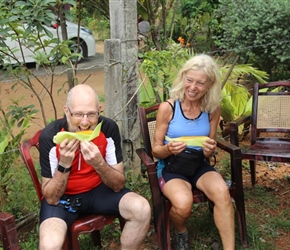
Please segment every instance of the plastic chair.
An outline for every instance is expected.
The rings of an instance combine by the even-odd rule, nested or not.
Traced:
[[[157,234],[158,242],[160,250],[171,250],[170,233],[170,225],[169,212],[171,205],[170,201],[163,195],[159,187],[157,173],[156,162],[152,154],[152,145],[156,121],[156,113],[160,104],[158,104],[148,108],[139,107],[139,115],[141,126],[141,131],[144,147],[136,150],[136,152],[140,159],[142,164],[145,165],[148,175],[151,191],[151,199],[152,197],[154,223]],[[241,156],[241,149],[221,139],[217,139],[217,146],[221,149],[229,153],[230,155],[231,178],[229,186],[230,193],[235,202],[236,211],[237,211],[241,242],[244,247],[248,247],[248,243],[246,229],[246,223],[244,201],[244,197],[242,181]],[[197,189],[193,189],[193,195],[194,203],[206,202],[210,202],[203,192]]]
[[[289,80],[284,82],[271,82],[264,84],[255,83],[254,85],[252,101],[252,113],[250,116],[242,117],[230,123],[230,140],[232,144],[239,146],[239,140],[238,127],[243,124],[250,124],[250,143],[242,147],[242,159],[249,160],[250,165],[251,179],[252,185],[255,185],[256,181],[256,161],[281,162],[290,163],[290,138],[281,136],[283,134],[290,134],[290,115],[289,111],[290,95],[290,84]]]
[[[78,240],[78,236],[83,233],[91,233],[92,239],[95,245],[101,246],[100,231],[104,226],[110,224],[115,220],[116,216],[98,215],[90,215],[81,217],[75,221],[70,227],[68,231],[67,236],[64,243],[63,248],[68,250],[71,249],[76,250],[80,249]],[[35,147],[39,151],[39,138],[41,131],[40,129],[31,139],[22,142],[20,148],[22,157],[32,179],[38,198],[40,202],[43,198],[40,181],[37,174],[31,154],[31,148]],[[124,223],[123,219],[119,217],[121,229],[123,229]]]

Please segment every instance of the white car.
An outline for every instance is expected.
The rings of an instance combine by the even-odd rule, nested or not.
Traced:
[[[25,63],[31,63],[35,62],[35,57],[37,49],[32,45],[25,45],[28,43],[23,43],[20,50],[19,44],[16,40],[12,40],[10,37],[6,37],[5,44],[13,51],[13,55],[18,59],[14,61],[11,56],[5,55],[2,52],[2,60],[6,63],[16,63],[18,61],[23,63],[23,58],[22,53],[23,53],[25,59]],[[86,57],[94,56],[96,53],[96,48],[95,39],[91,31],[81,26],[80,28],[80,32],[79,36],[80,40],[80,49],[79,54],[83,55],[75,59],[79,62]],[[67,29],[68,40],[72,41],[69,47],[71,51],[77,53],[78,44],[78,37],[77,39],[78,31],[78,25],[69,21],[66,21]],[[44,25],[46,29],[47,29],[53,34],[53,38],[61,38],[61,27],[56,23],[49,27]],[[47,54],[52,50],[54,46],[50,46],[46,47],[46,52]],[[45,35],[41,37],[42,41],[52,39]],[[21,48],[23,52],[21,53]],[[1,46],[0,51],[1,53]]]

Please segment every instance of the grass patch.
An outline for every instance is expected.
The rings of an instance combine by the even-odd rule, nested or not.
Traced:
[[[256,185],[255,187],[244,187],[247,227],[247,232],[250,245],[249,250],[265,250],[282,249],[276,247],[276,243],[280,236],[286,237],[290,231],[290,207],[285,205],[289,204],[286,196],[279,197],[279,194],[267,186]],[[9,194],[7,202],[2,208],[5,212],[9,211],[15,215],[17,223],[30,214],[39,212],[39,204],[27,170],[21,165],[11,167],[13,174],[9,187]],[[218,231],[214,224],[212,212],[209,209],[207,203],[193,205],[192,216],[188,221],[188,225],[190,245],[192,250],[198,250],[213,249],[217,250],[222,249],[222,245]],[[114,223],[105,227],[101,232],[102,245],[104,250],[120,249],[120,230],[119,221],[116,219]],[[30,226],[19,231],[19,242],[21,249],[36,249],[38,244],[38,223],[36,218],[36,222]],[[134,175],[133,171],[128,171],[126,176],[127,178],[127,187],[136,191],[148,199],[150,199],[150,190],[148,180],[143,177]],[[144,246],[148,249],[158,249],[157,239],[152,223],[151,228],[144,242]],[[81,234],[80,239],[81,250],[86,250],[99,249],[94,246],[89,234]],[[236,250],[240,250],[244,249],[241,245],[240,240],[238,223],[236,218]],[[283,179],[279,181],[281,186],[289,186],[288,179]],[[223,164],[218,164],[222,170],[227,171],[223,168]]]

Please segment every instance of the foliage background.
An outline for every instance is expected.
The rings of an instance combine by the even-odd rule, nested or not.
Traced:
[[[248,63],[268,73],[270,80],[275,80],[290,79],[290,44],[289,40],[290,34],[290,27],[288,24],[290,20],[290,6],[288,0],[271,0],[267,1],[261,0],[220,0],[219,5],[214,14],[215,19],[219,21],[216,26],[214,39],[216,44],[220,50],[231,51],[240,56],[240,62],[244,63]]]
[[[268,78],[265,72],[269,74],[271,80],[283,80],[289,78],[289,15],[289,0],[270,0],[266,1],[258,0],[223,0],[217,1],[195,0],[143,0],[138,2],[138,13],[151,23],[150,37],[145,40],[145,46],[139,51],[140,67],[140,79],[146,79],[146,85],[140,92],[140,101],[142,105],[149,105],[166,99],[172,80],[178,69],[186,59],[196,53],[208,53],[215,57],[221,65],[221,73],[225,78],[224,99],[224,110],[229,121],[244,114],[250,109],[248,105],[250,98],[252,82],[257,80],[261,82]],[[37,198],[33,195],[33,187],[18,157],[17,148],[35,111],[33,106],[24,106],[15,99],[11,107],[2,107],[0,142],[1,142],[1,162],[0,166],[1,180],[0,196],[1,200],[1,211],[7,211],[13,213],[16,217],[18,222],[32,214],[38,214]],[[277,211],[280,201],[277,195],[273,197],[266,187],[260,187],[253,189],[247,188],[248,206],[249,233],[252,249],[275,249],[275,237],[282,233],[289,233],[289,207],[277,215]],[[31,31],[35,28],[42,29],[42,22],[46,23],[50,22],[50,13],[48,9],[61,2],[52,0],[42,1],[33,0],[27,1],[4,1],[0,2],[0,11],[1,17],[0,26],[11,23],[28,21],[31,25]],[[79,17],[83,25],[87,26],[95,32],[98,41],[109,37],[109,12],[107,0],[98,0],[74,1],[70,0],[65,2],[76,6],[71,13],[77,22]],[[198,215],[192,223],[192,231],[196,232],[196,224],[201,235],[195,234],[193,237],[195,249],[207,249],[213,241],[218,243],[218,235],[213,226],[204,222],[212,223],[210,215],[207,210],[199,207],[192,210]],[[141,193],[149,199],[150,192],[145,178],[128,174],[128,184],[132,189]],[[31,231],[21,238],[22,249],[37,249],[37,224],[32,224]],[[28,82],[33,77],[23,64],[18,67],[10,67],[12,73],[18,77],[24,73]],[[0,29],[0,48],[3,43],[2,35],[7,35],[8,30]],[[105,238],[107,242],[113,240],[110,227]],[[288,185],[287,177],[283,177],[280,181],[284,185]],[[255,213],[264,206],[257,221]],[[86,243],[83,248],[92,249],[90,243]],[[20,134],[18,125],[23,118],[28,119],[21,123]],[[45,62],[44,56],[39,56],[39,62]],[[29,29],[24,33],[19,35],[23,37],[29,33]],[[17,3],[16,8],[11,8],[11,3]],[[32,31],[32,41],[36,41]],[[204,228],[211,229],[202,233]],[[263,197],[264,201],[256,198]],[[107,247],[112,250],[112,245]],[[31,9],[37,10],[31,13]],[[14,116],[18,112],[20,116]],[[44,117],[44,123],[48,120]],[[257,208],[252,209],[256,204]]]

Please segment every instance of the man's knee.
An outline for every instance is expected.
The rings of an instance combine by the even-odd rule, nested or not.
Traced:
[[[141,210],[143,212],[141,212],[143,220],[143,221],[148,220],[150,220],[151,214],[151,208],[149,203],[145,198],[140,196],[140,198],[143,200],[140,200]]]
[[[129,192],[131,193],[128,193],[121,199],[120,204],[120,212],[122,216],[126,219],[130,219],[125,216],[134,217],[139,220],[146,221],[144,220],[149,220],[151,216],[151,210],[149,202],[143,197],[133,192]]]
[[[39,233],[39,249],[41,250],[56,249],[61,249],[63,245],[66,235],[67,231],[67,227],[66,223],[62,219],[56,218],[50,218],[45,220],[40,224]]]

